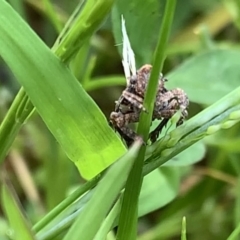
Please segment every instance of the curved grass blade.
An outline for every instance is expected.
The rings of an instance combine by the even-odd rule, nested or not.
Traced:
[[[114,165],[110,167],[106,174],[95,189],[92,197],[89,201],[84,209],[80,214],[72,226],[67,234],[64,238],[64,240],[70,239],[73,240],[81,239],[88,240],[92,240],[99,228],[103,220],[106,216],[118,194],[119,194],[126,180],[135,159],[142,144],[142,140],[137,140],[133,145],[129,151],[118,161]]]
[[[144,167],[144,175],[150,172],[156,168],[162,165],[169,160],[188,147],[192,145],[206,136],[208,136],[222,129],[226,129],[231,127],[240,121],[240,87],[239,87],[214,104],[204,110],[203,111],[187,121],[181,126],[174,130],[154,144],[151,148],[152,152],[152,156],[148,158]]]
[[[238,224],[234,230],[229,236],[227,239],[228,240],[237,240],[239,238],[240,230],[240,223],[238,223]]]
[[[174,130],[153,145],[148,147],[148,157],[145,161],[145,164],[143,168],[143,176],[148,174],[168,161],[182,151],[210,134],[215,134],[213,133],[221,129],[221,127],[230,127],[234,124],[240,121],[240,87],[229,94],[214,104],[192,118],[190,119],[183,125]],[[80,205],[82,209],[84,204],[80,198],[79,202],[77,201],[70,206],[74,209],[79,209]],[[173,142],[176,145],[169,145],[171,139],[171,136],[175,137],[179,140]],[[59,222],[55,222],[55,225],[59,224],[63,219],[57,217]],[[90,186],[84,190],[91,189],[92,185],[88,185]],[[167,150],[168,146],[171,146],[171,148]],[[75,200],[77,198],[77,194],[74,197]],[[75,217],[73,216],[72,222]]]
[[[0,54],[24,88],[31,101],[42,118],[67,155],[76,165],[84,178],[89,179],[97,175],[125,152],[125,148],[109,126],[103,114],[94,102],[84,90],[68,69],[43,43],[5,1],[0,1],[0,14],[2,21],[0,21]],[[5,141],[4,138],[0,138],[0,144]]]
[[[119,211],[120,213],[121,203],[119,199],[112,208],[108,215],[102,224],[99,230],[96,235],[95,234],[94,240],[99,240],[106,239],[107,234],[111,231],[115,220],[118,215]]]
[[[34,236],[33,232],[31,230],[29,225],[21,211],[20,206],[18,202],[14,193],[13,189],[11,189],[11,185],[6,181],[3,183],[2,190],[2,202],[4,211],[9,221],[10,225],[14,232],[13,233],[13,239],[16,240],[20,239],[29,240],[33,240],[37,239]]]

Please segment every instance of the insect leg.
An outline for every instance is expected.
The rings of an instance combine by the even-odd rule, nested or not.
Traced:
[[[169,120],[170,119],[164,118],[155,129],[151,132],[150,131],[149,138],[150,139],[152,143],[156,142],[156,141],[159,136],[159,135],[164,127],[166,126]]]
[[[143,98],[142,98],[139,96],[135,94],[129,92],[125,90],[124,90],[122,94],[123,97],[132,105],[138,109],[141,110],[145,112],[146,112],[148,111],[144,108],[143,103]]]

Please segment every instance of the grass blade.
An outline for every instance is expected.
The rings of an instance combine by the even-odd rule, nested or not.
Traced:
[[[208,129],[214,126],[220,125],[228,121],[232,121],[233,116],[236,112],[239,122],[240,120],[240,88],[238,88],[214,104],[192,118],[187,121],[184,125],[174,130],[167,135],[163,138],[153,145],[148,147],[149,156],[146,160],[146,163],[143,168],[143,176],[147,175],[155,169],[159,167],[164,163],[168,161],[182,151],[203,138],[207,135]],[[80,187],[73,195],[69,196],[70,202],[69,200],[69,205],[79,197],[80,197],[82,192]],[[171,149],[163,154],[168,149],[168,145],[169,139],[174,138],[176,134],[178,138],[182,141],[176,142],[174,146],[170,145]],[[79,202],[77,201],[71,205],[75,209],[84,208],[85,202],[83,202],[81,198]],[[89,182],[84,186],[84,192],[91,189],[95,185]],[[59,225],[63,220],[62,218],[58,218],[58,222],[54,224],[52,224],[56,226],[59,222]],[[53,212],[53,219],[59,212],[54,209]],[[66,208],[67,203],[63,206],[62,210]],[[69,215],[63,214],[65,218]],[[52,230],[52,232],[57,232],[57,230]],[[52,220],[49,218],[47,222]],[[72,217],[73,220],[76,217]],[[222,128],[218,128],[219,130]],[[167,175],[169,176],[169,172]]]
[[[165,51],[174,13],[176,2],[175,0],[168,0],[166,6],[163,21],[160,33],[159,42],[157,46],[155,58],[152,71],[147,89],[145,96],[144,103],[144,107],[148,110],[149,114],[141,113],[139,125],[137,131],[138,134],[143,137],[144,141],[147,142],[148,135],[150,126],[151,123],[155,97],[157,92],[157,87],[159,76],[159,72],[161,71],[165,57]],[[147,147],[143,146],[140,151],[136,162],[135,162],[130,174],[126,185],[126,189],[124,195],[121,213],[120,212],[119,229],[117,235],[118,239],[123,240],[132,239],[136,239],[137,227],[137,223],[138,199],[141,187],[142,181],[142,170],[146,148]]]
[[[5,182],[4,183],[2,187],[2,202],[5,213],[7,216],[11,227],[14,231],[13,235],[13,239],[17,240],[19,239],[30,240],[34,240],[36,239],[33,234],[28,223],[27,222],[20,209],[20,207],[15,195],[14,196],[14,192],[9,183]]]
[[[68,197],[59,204],[44,217],[38,222],[33,226],[34,231],[38,232],[39,231],[42,229],[59,214],[65,209],[69,206],[75,201],[82,195],[90,189],[94,187],[98,181],[100,179],[97,177],[93,179],[85,184],[81,186]]]
[[[186,231],[186,217],[183,217],[182,222],[182,227],[181,236],[181,240],[187,240]]]
[[[0,1],[0,14],[2,21],[0,21],[0,54],[24,88],[31,101],[44,121],[67,155],[77,166],[83,177],[89,179],[95,176],[123,154],[125,149],[122,143],[109,126],[103,114],[94,102],[89,96],[63,63],[58,60],[54,55],[31,30],[26,24],[13,10],[5,1]],[[4,136],[0,133],[0,144],[6,145]],[[11,134],[11,141],[17,131]],[[14,113],[11,121],[15,122]],[[6,131],[10,129],[3,129]]]
[[[67,62],[77,53],[79,49],[85,42],[85,41],[89,39],[96,30],[106,16],[109,12],[115,0],[88,0],[85,4],[81,13],[82,14],[76,15],[76,19],[72,19],[74,22],[70,29],[66,29],[67,32],[63,35],[57,44],[54,45],[53,49],[56,54],[62,61]]]
[[[113,203],[122,188],[134,161],[138,153],[140,147],[143,141],[137,140],[134,144],[125,156],[124,156],[110,168],[106,174],[97,186],[93,195],[84,209],[80,214],[74,223],[65,237],[64,240],[70,239],[73,240],[81,239],[88,240],[92,240]],[[91,231],[87,231],[85,230],[91,228]]]
[[[94,240],[99,240],[106,239],[107,234],[111,231],[115,220],[116,220],[117,217],[121,207],[120,198],[115,204],[102,224],[99,230],[94,238]]]
[[[228,240],[235,240],[239,239],[240,231],[240,222],[238,225],[230,235],[227,239]]]
[[[21,89],[16,97],[13,102],[11,107],[0,126],[0,163],[3,161],[11,145],[14,140],[16,135],[20,129],[22,125],[28,116],[30,115],[34,108],[32,104],[28,101],[27,102],[28,97],[23,89]]]

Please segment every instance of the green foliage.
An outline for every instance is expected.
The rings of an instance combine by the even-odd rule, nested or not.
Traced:
[[[139,150],[142,143],[141,141],[137,141],[128,152],[125,156],[113,165],[99,183],[95,189],[93,195],[80,215],[79,215],[67,234],[64,239],[77,239],[82,238],[88,240],[93,239],[106,215],[117,196],[122,188],[124,183],[137,156]],[[106,203],[99,208],[102,202]],[[91,228],[91,231],[84,231],[89,228]],[[98,208],[97,215],[96,212],[97,207]],[[112,191],[108,192],[110,188]]]
[[[148,139],[148,135],[152,119],[152,114],[153,112],[155,99],[154,96],[156,96],[159,76],[159,72],[162,70],[163,64],[165,58],[165,54],[164,49],[166,48],[175,9],[176,1],[172,0],[172,1],[167,2],[162,25],[159,37],[159,41],[157,45],[155,57],[154,58],[153,67],[149,81],[149,83],[146,90],[145,97],[143,104],[145,108],[149,111],[149,114],[141,113],[140,118],[139,124],[137,130],[137,134],[142,137],[144,142],[146,143]],[[143,145],[135,162],[128,178],[126,185],[123,199],[122,208],[119,219],[117,238],[121,240],[127,239],[131,240],[136,238],[137,234],[137,227],[138,205],[138,199],[142,183],[142,170],[144,163],[144,159],[146,151],[146,146]]]
[[[14,198],[14,193],[10,186],[5,182],[2,187],[2,189],[1,193],[3,206],[6,216],[8,217],[9,223],[13,231],[13,239],[21,239],[32,240],[36,239],[33,234],[29,226],[20,209],[20,206],[18,206],[18,200]]]
[[[177,85],[182,87],[187,93],[191,101],[201,104],[207,104],[209,105],[215,102],[219,99],[239,86],[240,67],[240,63],[238,60],[240,54],[240,50],[224,49],[215,49],[217,50],[208,51],[192,57],[187,60],[179,67],[171,72],[168,76],[170,80],[167,85],[171,88]]]
[[[96,240],[125,239],[151,240],[162,239],[238,239],[240,226],[239,161],[240,82],[239,43],[239,1],[193,1],[187,0],[179,1],[169,0],[165,1],[141,0],[120,1],[106,0],[71,1],[71,5],[61,0],[54,3],[48,0],[40,2],[30,0],[22,1],[0,1],[0,55],[6,65],[0,62],[0,159],[3,176],[1,198],[4,215],[0,215],[0,239],[34,239],[43,240],[92,239]],[[138,68],[147,63],[152,64],[153,69],[143,105],[150,111],[142,114],[136,130],[147,141],[159,71],[168,72],[166,89],[183,88],[190,98],[189,119],[181,126],[175,127],[177,115],[173,117],[154,144],[142,145],[140,139],[127,151],[119,136],[108,125],[108,115],[114,108],[114,103],[121,93],[119,86],[125,87],[126,83],[119,57],[122,53],[121,15],[123,15]],[[38,18],[33,14],[32,7],[40,14]],[[153,129],[160,121],[155,121],[150,128]],[[44,43],[34,32],[40,33]],[[53,45],[51,51],[46,45]],[[25,3],[29,6],[25,12]],[[11,101],[8,96],[15,96]]]
[[[1,27],[2,36],[1,41],[1,54],[3,58],[24,88],[30,99],[48,127],[59,143],[63,148],[70,159],[75,162],[80,171],[85,178],[89,179],[93,177],[103,170],[124,153],[124,148],[106,122],[103,115],[96,105],[68,70],[37,37],[12,10],[12,9],[2,2],[1,13],[3,20]],[[17,116],[15,116],[15,121],[19,121]],[[103,136],[100,142],[98,136]],[[58,117],[56,117],[56,109],[58,112]],[[17,24],[20,28],[14,28]],[[94,160],[91,165],[90,159]],[[16,61],[22,64],[15,64]],[[1,145],[4,146],[4,141]]]
[[[124,13],[124,18],[126,21],[126,27],[128,35],[131,40],[131,45],[135,54],[137,66],[139,68],[144,64],[151,62],[153,55],[153,48],[152,46],[156,44],[157,38],[156,32],[158,32],[160,27],[159,24],[160,23],[163,11],[163,5],[161,1],[143,1],[145,0],[133,1],[124,0],[122,1],[117,1],[112,10],[113,31],[116,43],[122,43],[121,26],[121,19],[119,16]],[[122,54],[122,49],[120,44],[118,48],[120,54]],[[141,41],[141,48],[139,45],[139,41]]]

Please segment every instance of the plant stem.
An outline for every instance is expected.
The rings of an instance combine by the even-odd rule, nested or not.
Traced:
[[[42,229],[59,214],[85,193],[96,185],[100,178],[100,176],[99,176],[97,177],[96,177],[90,181],[81,186],[69,196],[59,204],[52,210],[46,215],[38,222],[33,226],[33,230],[36,232],[38,232]]]
[[[149,114],[141,113],[139,125],[137,131],[138,135],[143,137],[144,142],[147,142],[149,130],[152,119],[152,114],[154,106],[155,98],[157,91],[158,82],[159,78],[159,73],[161,71],[165,57],[165,50],[167,46],[167,42],[171,27],[175,8],[176,4],[176,0],[168,0],[165,7],[164,16],[160,33],[158,45],[157,45],[153,67],[146,93],[144,101],[144,107],[148,110]],[[136,239],[137,227],[138,205],[138,198],[139,196],[143,178],[142,175],[142,170],[145,156],[146,146],[142,146],[128,178],[123,199],[122,208],[120,215],[119,222],[119,229],[117,235],[117,239],[123,240],[127,240]]]
[[[203,138],[209,133],[208,129],[214,126],[218,126],[226,123],[227,120],[232,121],[234,113],[238,113],[237,115],[240,116],[240,87],[239,87],[221,99],[192,118],[188,120],[185,124],[177,128],[158,141],[154,146],[150,146],[151,152],[150,156],[146,159],[145,164],[143,170],[143,177],[166,162],[171,159],[185,149]],[[44,227],[51,221],[61,212],[68,207],[72,203],[73,203],[70,208],[76,209],[87,203],[83,203],[83,198],[78,201],[74,202],[76,200],[82,195],[81,188],[85,188],[85,192],[89,190],[95,185],[90,185],[89,183],[85,183],[85,185],[80,187],[72,194],[76,196],[69,196],[72,200],[65,204],[61,208],[55,207],[59,210],[53,209],[50,217],[46,216],[38,223],[34,227],[39,224],[42,226],[38,228],[40,230]],[[50,225],[48,227],[54,236],[61,232],[60,228],[52,229]],[[170,145],[169,144],[169,138],[171,141],[174,137],[180,140],[174,145]],[[74,220],[77,216],[71,216],[71,220],[64,224],[69,226]],[[166,154],[162,154],[168,149],[169,145],[171,147],[170,151]],[[69,219],[69,214],[66,213],[64,216]],[[44,219],[48,217],[48,220]],[[240,122],[240,117],[238,119]],[[235,116],[235,120],[237,116]],[[62,203],[58,204],[61,205]]]
[[[21,88],[14,100],[3,121],[0,127],[0,163],[2,163],[7,154],[10,147],[22,125],[34,109],[34,107],[29,100],[23,88]]]

